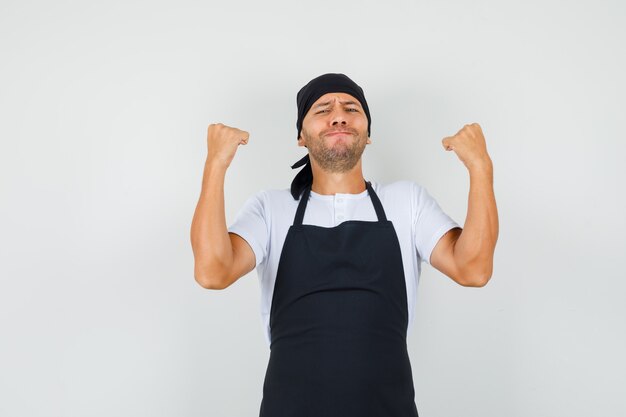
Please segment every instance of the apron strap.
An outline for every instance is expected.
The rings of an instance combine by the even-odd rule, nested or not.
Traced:
[[[386,215],[383,208],[382,204],[379,199],[377,195],[374,191],[369,181],[366,181],[366,186],[370,196],[376,212],[378,218],[378,222],[387,221]]]
[[[300,201],[297,210],[294,221],[294,225],[300,226],[302,223],[306,206],[309,198],[311,187],[310,183],[305,189],[303,193],[300,197]]]

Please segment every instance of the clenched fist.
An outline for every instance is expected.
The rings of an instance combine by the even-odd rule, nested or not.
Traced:
[[[455,152],[460,160],[470,169],[491,165],[491,161],[486,148],[486,142],[481,128],[478,123],[465,124],[455,135],[443,138],[442,143],[445,150]]]
[[[248,143],[249,133],[240,129],[228,126],[221,123],[210,124],[208,128],[207,141],[207,146],[208,150],[207,161],[213,163],[223,164],[226,169],[229,166],[236,152],[237,148],[240,144],[244,145]]]

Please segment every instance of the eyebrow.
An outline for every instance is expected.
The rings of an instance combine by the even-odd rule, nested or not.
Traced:
[[[354,105],[358,105],[358,103],[354,101],[350,100],[346,101],[340,101],[341,104],[348,105],[352,104]],[[331,102],[332,101],[328,101],[326,102],[320,103],[314,106],[314,108],[316,108],[329,105]]]

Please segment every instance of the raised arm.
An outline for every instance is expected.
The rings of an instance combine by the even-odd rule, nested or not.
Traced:
[[[454,229],[442,237],[433,250],[431,257],[431,265],[452,278],[460,284],[466,286],[481,287],[487,284],[492,275],[494,253],[499,231],[498,215],[493,188],[493,164],[487,152],[482,130],[477,123],[465,126],[453,136],[444,138],[442,142],[445,150],[454,150],[459,158],[467,166],[470,177],[470,186],[468,202],[468,211],[463,229]]]
[[[194,257],[194,278],[202,287],[210,289],[224,289],[241,276],[253,269],[255,264],[254,253],[246,241],[237,235],[228,233],[225,216],[224,189],[225,174],[236,152],[238,145],[247,144],[249,136],[247,132],[218,123],[209,125],[207,137],[208,153],[204,169],[201,194],[194,213],[191,228],[191,241]]]

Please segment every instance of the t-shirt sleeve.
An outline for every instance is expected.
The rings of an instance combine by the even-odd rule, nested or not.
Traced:
[[[442,210],[438,203],[428,192],[426,188],[414,183],[413,198],[415,218],[413,227],[415,246],[422,262],[430,263],[430,258],[432,251],[441,237],[448,231],[453,228],[461,226]]]
[[[251,247],[256,257],[255,268],[266,258],[269,240],[269,217],[267,199],[267,193],[264,191],[260,191],[247,199],[237,213],[234,220],[231,225],[227,228],[228,232],[234,233],[242,237]]]

